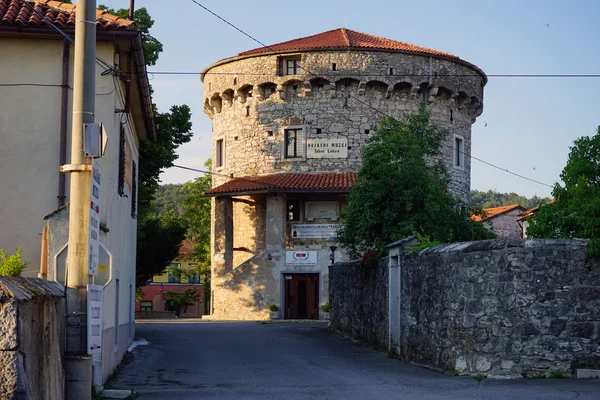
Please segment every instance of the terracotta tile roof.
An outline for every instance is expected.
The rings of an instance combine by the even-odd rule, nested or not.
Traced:
[[[519,214],[519,220],[521,220],[525,219],[533,214],[538,211],[540,206],[536,206],[527,210],[526,210]],[[547,202],[542,205],[548,205],[554,203],[554,200],[551,200]]]
[[[514,205],[503,206],[490,208],[486,208],[482,209],[487,213],[485,219],[478,215],[471,215],[471,219],[475,221],[479,221],[488,220],[501,214],[511,211],[515,209],[525,210],[526,209],[518,204],[512,204]]]
[[[239,53],[238,56],[243,56],[274,52],[298,51],[303,50],[352,48],[365,49],[373,49],[405,52],[428,55],[440,56],[457,59],[459,58],[451,54],[402,42],[363,33],[344,28],[339,28],[314,35],[279,43],[266,47],[262,47]]]
[[[39,27],[46,28],[50,26],[47,23],[41,16],[34,12],[27,6],[23,0],[0,0],[0,26],[16,26]],[[59,28],[74,27],[75,21],[75,11],[76,5],[50,0],[26,1],[34,6],[36,10]],[[96,24],[97,28],[106,29],[135,29],[135,22],[109,14],[101,10],[96,10]]]
[[[283,173],[241,178],[235,178],[221,185],[210,190],[206,193],[209,196],[214,196],[253,192],[283,192],[287,191],[304,192],[349,192],[356,180],[356,173]]]

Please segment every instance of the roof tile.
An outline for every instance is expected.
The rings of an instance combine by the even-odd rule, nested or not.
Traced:
[[[485,213],[485,218],[479,215],[471,215],[471,219],[475,221],[482,221],[490,219],[496,216],[505,212],[511,211],[515,209],[526,210],[518,204],[514,204],[512,205],[504,206],[489,208],[484,208],[483,210]]]
[[[336,29],[305,37],[279,43],[270,46],[262,47],[239,53],[238,56],[243,56],[275,52],[296,51],[304,50],[327,49],[352,48],[387,50],[405,52],[428,55],[441,56],[455,59],[459,58],[451,54],[427,48],[385,38],[367,34],[344,28]]]
[[[307,191],[306,192],[316,191],[323,192],[349,192],[356,181],[356,173],[347,172],[345,173],[283,173],[241,178],[235,178],[227,182],[208,191],[206,195],[215,196],[240,193],[259,192]]]
[[[39,15],[31,10],[23,0],[0,0],[0,26],[14,26],[47,27],[47,22]],[[76,5],[50,0],[40,0],[36,1],[27,1],[30,5],[34,5],[35,9],[48,20],[59,28],[73,27],[75,23],[75,13]],[[135,29],[135,25],[134,21],[129,20],[112,15],[101,10],[97,10],[96,17],[96,24],[97,28],[106,29]]]

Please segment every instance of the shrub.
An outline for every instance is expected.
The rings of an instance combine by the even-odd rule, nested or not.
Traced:
[[[269,309],[271,312],[275,312],[279,311],[279,306],[276,304],[272,304],[269,307]]]
[[[321,307],[323,312],[324,312],[328,313],[330,310],[330,306],[328,302],[324,303]]]
[[[28,263],[22,260],[22,248],[18,247],[15,254],[9,257],[6,252],[2,249],[0,249],[0,276],[19,276],[26,267]]]

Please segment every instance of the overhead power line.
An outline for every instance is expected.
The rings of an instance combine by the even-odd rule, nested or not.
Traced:
[[[190,0],[194,3],[225,23],[262,46],[272,51],[272,54],[281,56],[282,54],[271,47],[267,45],[233,24],[195,0]],[[499,170],[529,181],[548,187],[552,188],[553,186],[536,180],[511,171],[489,162],[473,156],[459,149],[458,151],[464,155]],[[397,119],[390,115],[365,102],[349,93],[345,93],[348,97],[353,99],[382,115],[397,121]],[[322,78],[322,77],[314,73],[301,64],[299,64],[300,68],[316,78]],[[452,146],[447,146],[452,149],[457,150]],[[526,77],[524,74],[520,77]],[[332,84],[331,84],[334,88],[336,87]]]
[[[571,78],[600,78],[600,74],[485,74],[489,78]],[[236,72],[209,72],[211,71],[203,73],[206,75],[256,76],[272,76],[272,74],[264,73]],[[185,71],[148,71],[149,74],[158,75],[201,75],[203,72]],[[385,75],[388,77],[429,77],[429,74],[399,73],[394,73],[394,75]],[[442,74],[438,73],[436,77],[481,77],[477,74]],[[352,76],[378,76],[377,74],[369,73],[358,73],[352,72]],[[339,75],[345,71],[342,70],[338,70],[335,75]]]

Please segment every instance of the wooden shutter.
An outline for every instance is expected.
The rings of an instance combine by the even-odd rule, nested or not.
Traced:
[[[119,165],[118,188],[118,193],[120,196],[124,196],[125,173],[126,167],[125,162],[126,164],[125,143],[125,129],[122,123],[120,126],[120,132],[119,155]]]
[[[131,217],[136,219],[137,215],[137,192],[138,188],[137,181],[137,169],[135,161],[132,161],[132,190]]]

